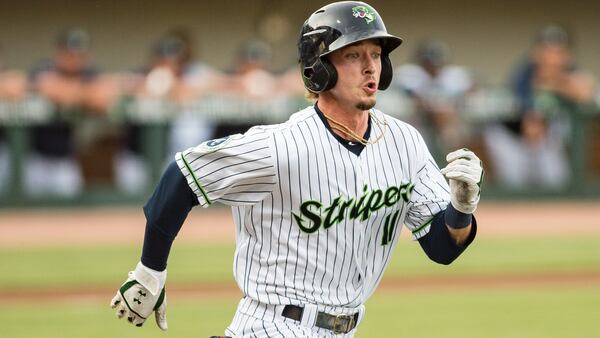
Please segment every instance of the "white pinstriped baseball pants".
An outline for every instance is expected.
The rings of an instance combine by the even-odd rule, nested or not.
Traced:
[[[324,337],[339,338],[353,338],[358,326],[361,322],[364,315],[364,304],[356,309],[346,309],[338,314],[347,314],[359,312],[358,324],[353,330],[346,334],[340,334],[336,335],[333,331],[314,326],[318,311],[317,306],[311,305],[304,305],[303,317],[301,322],[281,316],[284,305],[267,305],[246,297],[240,301],[238,308],[232,322],[225,332],[226,335],[236,338],[289,338],[293,337],[302,338],[320,338]]]

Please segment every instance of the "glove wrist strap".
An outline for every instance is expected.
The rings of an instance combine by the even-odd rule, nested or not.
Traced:
[[[472,213],[464,213],[458,210],[450,203],[447,207],[444,213],[444,220],[446,224],[450,227],[454,229],[461,229],[466,227],[472,223]]]
[[[133,273],[133,277],[153,295],[156,296],[162,290],[164,286],[166,281],[167,271],[157,271],[152,269],[145,266],[139,261]]]

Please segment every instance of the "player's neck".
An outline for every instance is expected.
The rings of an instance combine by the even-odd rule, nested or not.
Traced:
[[[330,124],[340,124],[349,129],[355,134],[360,136],[364,135],[368,127],[369,112],[367,111],[360,110],[354,107],[345,107],[338,103],[339,102],[320,98],[317,104],[319,108],[328,120]],[[352,137],[346,133],[335,128],[332,128],[333,132],[345,139],[350,140],[355,140],[355,137]]]

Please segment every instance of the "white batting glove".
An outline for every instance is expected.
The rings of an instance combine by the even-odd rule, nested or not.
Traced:
[[[446,157],[448,164],[445,168],[441,169],[441,173],[449,180],[452,206],[457,210],[466,214],[471,214],[476,210],[480,197],[480,188],[484,173],[481,160],[470,150],[464,148],[450,153]]]
[[[147,318],[154,312],[157,324],[161,330],[166,331],[168,327],[166,316],[166,308],[167,300],[164,286],[166,279],[166,270],[161,272],[150,269],[139,262],[134,271],[130,271],[127,279],[117,292],[116,296],[111,300],[111,308],[117,308],[116,314],[119,319],[126,317],[131,324],[141,327]]]

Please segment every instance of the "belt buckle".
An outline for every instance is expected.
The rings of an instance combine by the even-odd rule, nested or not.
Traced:
[[[343,315],[337,315],[334,319],[332,331],[336,334],[345,334],[351,331],[354,321],[354,316],[346,314],[341,314]]]

